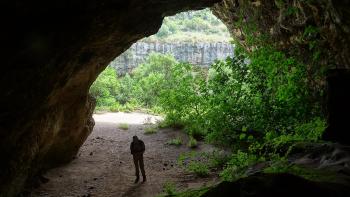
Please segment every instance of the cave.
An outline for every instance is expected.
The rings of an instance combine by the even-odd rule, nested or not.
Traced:
[[[324,103],[328,116],[328,127],[324,137],[328,140],[349,145],[348,127],[350,106],[348,90],[350,82],[350,30],[350,2],[329,0],[304,2],[295,0],[286,1],[285,6],[276,6],[273,1],[217,0],[162,0],[142,1],[138,0],[124,1],[111,0],[67,1],[29,1],[18,0],[2,2],[5,18],[2,33],[4,63],[2,67],[1,87],[2,91],[1,101],[0,148],[1,157],[0,168],[0,196],[16,196],[33,177],[48,169],[72,160],[94,126],[92,115],[94,107],[94,99],[88,95],[89,88],[99,74],[112,60],[123,52],[139,39],[156,33],[160,27],[164,17],[183,11],[201,9],[210,7],[214,12],[226,25],[234,38],[245,44],[245,36],[235,24],[243,13],[243,24],[256,23],[256,33],[266,33],[273,36],[267,41],[278,44],[278,49],[298,55],[307,63],[311,60],[313,55],[307,48],[309,46],[297,39],[307,25],[313,25],[320,29],[318,36],[322,50],[321,62],[328,70],[328,86]],[[290,4],[301,9],[303,17],[294,18],[279,14],[286,10]]]

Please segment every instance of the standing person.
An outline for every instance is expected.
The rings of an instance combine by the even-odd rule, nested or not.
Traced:
[[[138,139],[138,137],[137,136],[133,136],[133,141],[132,141],[130,146],[131,154],[133,155],[133,159],[135,167],[136,178],[135,182],[136,184],[139,180],[139,167],[140,167],[143,178],[143,182],[147,181],[146,180],[145,170],[144,169],[143,154],[145,150],[145,145],[143,141]]]

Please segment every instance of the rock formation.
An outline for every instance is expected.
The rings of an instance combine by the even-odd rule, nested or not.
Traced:
[[[88,89],[99,73],[116,57],[138,40],[157,32],[164,17],[181,11],[210,7],[221,0],[131,0],[127,1],[117,0],[96,0],[44,1],[6,0],[1,2],[2,18],[1,44],[3,49],[0,85],[1,92],[0,121],[0,196],[15,196],[23,187],[25,183],[42,170],[57,164],[71,160],[92,129],[93,123],[91,118],[94,102],[88,95]],[[243,44],[245,36],[240,30],[238,22],[248,25],[255,19],[256,35],[267,33],[272,35],[270,41],[279,45],[282,50],[298,54],[309,63],[314,54],[322,64],[334,68],[350,68],[349,41],[350,1],[334,1],[330,0],[312,1],[277,1],[267,0],[263,1],[225,0],[214,8],[216,13],[228,27],[235,38],[240,38]],[[322,49],[318,54],[311,41],[315,37],[318,42],[317,48]],[[287,5],[277,6],[276,2],[287,2]],[[307,42],[299,38],[306,33]],[[289,9],[289,5],[299,8],[295,13],[294,8]],[[349,102],[343,104],[345,109],[349,108]],[[305,33],[307,25],[313,25]],[[349,121],[349,115],[345,120]]]
[[[94,103],[88,95],[89,88],[100,72],[116,57],[123,52],[139,39],[156,33],[160,27],[164,16],[191,9],[199,9],[212,6],[217,0],[153,0],[149,1],[133,0],[128,1],[108,0],[34,1],[16,0],[2,2],[3,26],[1,41],[3,49],[7,49],[2,54],[1,97],[0,122],[0,196],[14,196],[22,189],[28,178],[33,177],[42,170],[64,162],[70,161],[91,131],[93,126],[92,114]]]
[[[228,57],[233,57],[234,52],[233,49],[233,45],[229,43],[224,43],[220,42],[216,43],[205,43],[201,42],[197,43],[193,42],[165,43],[159,42],[146,42],[142,41],[134,44],[126,51],[110,63],[110,66],[116,68],[118,74],[124,74],[127,72],[129,72],[140,64],[143,63],[151,52],[155,52],[163,54],[170,54],[174,56],[177,61],[184,62],[188,62],[200,66],[204,67],[208,67],[216,60],[220,60],[224,59]]]

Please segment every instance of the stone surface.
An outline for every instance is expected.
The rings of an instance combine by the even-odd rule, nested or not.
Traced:
[[[191,9],[199,9],[212,6],[217,0],[152,0],[148,1],[134,0],[127,1],[117,0],[107,0],[35,1],[16,0],[1,2],[2,23],[1,40],[3,51],[1,55],[2,61],[0,84],[1,92],[0,105],[0,196],[14,196],[20,191],[27,180],[42,170],[57,164],[70,161],[91,131],[93,124],[91,117],[94,103],[88,96],[88,89],[99,73],[116,57],[128,48],[139,39],[157,32],[165,16]]]
[[[117,69],[117,74],[124,74],[127,72],[129,72],[140,64],[144,62],[150,53],[153,52],[164,54],[170,54],[174,56],[177,61],[184,62],[189,62],[195,65],[208,68],[216,60],[222,60],[228,57],[233,57],[234,53],[233,45],[229,43],[217,42],[218,43],[190,42],[169,43],[161,42],[145,42],[141,41],[134,44],[126,51],[110,63],[111,66]]]
[[[123,52],[139,39],[157,32],[164,17],[185,10],[209,7],[221,0],[128,0],[96,0],[44,1],[6,0],[1,3],[2,29],[0,38],[3,50],[1,54],[2,59],[0,85],[1,92],[0,103],[0,196],[14,196],[20,191],[27,180],[42,170],[62,162],[69,161],[90,132],[93,125],[91,118],[94,103],[87,94],[90,86],[97,76],[112,60]],[[256,12],[259,26],[256,33],[271,32],[273,42],[278,44],[282,50],[298,54],[307,62],[311,62],[313,55],[318,51],[309,50],[311,42],[298,39],[305,30],[305,25],[313,25],[320,29],[316,36],[322,51],[319,63],[329,67],[350,68],[349,37],[349,0],[343,1],[324,0],[320,1],[287,1],[289,5],[295,5],[303,11],[295,15],[279,15],[285,8],[279,9],[272,0],[260,1],[224,0],[224,3],[214,7],[216,13],[230,29],[232,35],[244,44],[244,35],[239,35],[239,29],[235,28],[235,22],[239,20],[236,15],[239,11],[245,14],[244,22],[250,22]],[[346,119],[350,123],[348,115]]]
[[[260,0],[253,1],[239,0],[225,0],[213,7],[213,13],[227,25],[231,34],[237,41],[251,51],[254,47],[250,46],[248,37],[242,27],[242,25],[251,31],[253,36],[257,36],[264,35],[267,42],[272,43],[280,49],[298,57],[306,63],[312,64],[318,55],[317,64],[325,65],[329,68],[345,68],[350,69],[350,13],[349,9],[350,5],[350,0],[338,1],[330,0],[310,1],[288,0],[289,1]]]
[[[350,130],[349,126],[350,98],[350,69],[333,69],[335,70],[330,70],[327,79],[327,87],[328,97],[327,95],[328,126],[323,136],[324,139],[327,140],[341,143],[350,145]]]
[[[349,186],[345,184],[321,182],[312,181],[290,174],[283,173],[271,174],[257,173],[257,174],[244,178],[238,180],[234,182],[223,182],[218,185],[201,196],[204,197],[214,197],[218,196],[227,197],[235,196],[246,197],[267,197],[265,196],[276,197],[284,196],[286,197],[305,196],[344,197],[348,196],[350,191]]]

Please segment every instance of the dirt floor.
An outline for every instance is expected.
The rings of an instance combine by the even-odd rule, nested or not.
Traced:
[[[104,114],[95,114],[94,117],[96,124],[94,130],[80,150],[76,159],[64,166],[51,170],[44,175],[49,181],[33,191],[31,196],[49,196],[53,197],[70,196],[107,196],[133,196],[142,197],[155,196],[162,193],[165,182],[173,182],[179,190],[190,188],[195,188],[216,183],[218,179],[214,173],[207,178],[199,178],[185,171],[182,167],[177,164],[177,160],[180,154],[193,151],[186,146],[188,138],[184,133],[179,130],[171,129],[161,129],[156,134],[144,135],[144,129],[157,120],[162,119],[160,117],[139,113],[106,113]],[[143,183],[134,184],[135,176],[134,168],[129,148],[133,135],[136,135],[145,142],[146,150],[144,156],[147,178],[147,182]],[[211,146],[200,142],[196,152],[209,152],[213,150]],[[181,137],[184,143],[179,147],[167,144],[168,141],[177,137]],[[124,130],[117,127],[122,123],[127,123],[130,129]]]

